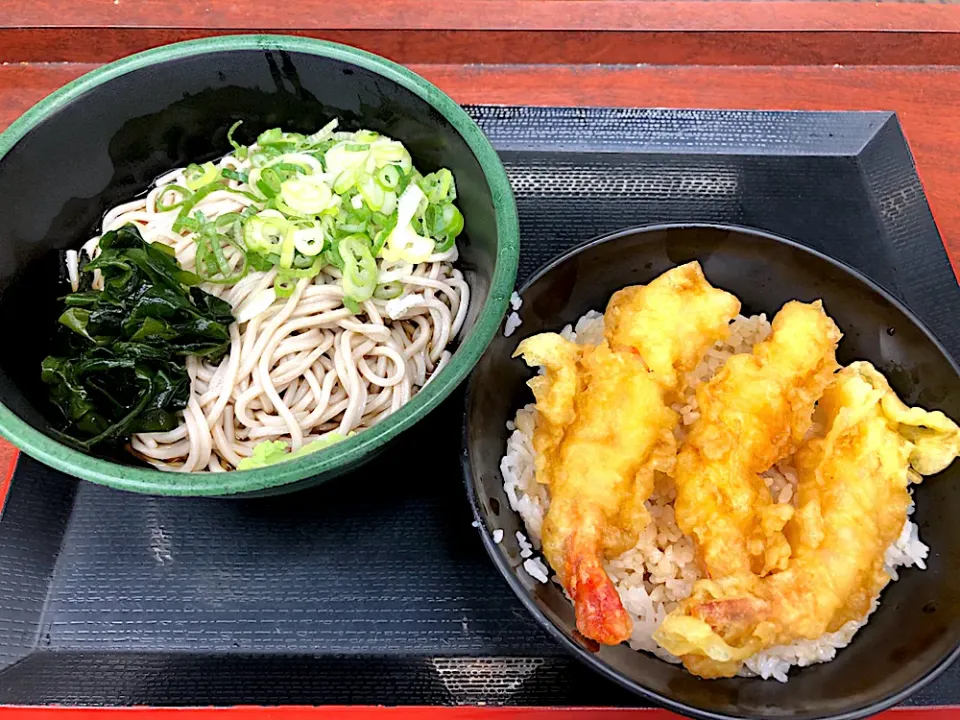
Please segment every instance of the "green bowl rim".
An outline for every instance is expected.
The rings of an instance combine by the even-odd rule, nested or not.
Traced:
[[[169,473],[151,468],[139,468],[92,457],[64,445],[33,428],[0,402],[0,434],[31,456],[56,469],[99,484],[130,491],[160,495],[195,496],[217,496],[264,491],[350,466],[385,444],[431,411],[464,380],[496,333],[503,318],[515,283],[519,254],[519,225],[515,202],[505,170],[494,148],[478,126],[455,101],[422,77],[397,64],[376,55],[337,43],[293,36],[256,34],[221,36],[176,43],[141,52],[100,67],[67,84],[36,104],[0,134],[0,160],[36,125],[88,91],[121,75],[161,62],[203,54],[237,50],[294,51],[348,62],[378,74],[408,89],[439,111],[463,137],[481,166],[493,198],[498,238],[497,257],[489,294],[475,324],[446,367],[407,404],[382,423],[321,452],[262,469],[221,473]]]

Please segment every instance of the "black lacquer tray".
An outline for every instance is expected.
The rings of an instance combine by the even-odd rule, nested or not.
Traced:
[[[22,456],[0,520],[0,704],[153,705],[389,704],[636,705],[642,703],[566,656],[529,616],[490,563],[472,524],[460,471],[461,392],[378,460],[347,477],[288,497],[242,501],[158,498],[126,494],[72,479]],[[469,107],[502,155],[517,196],[522,234],[520,280],[562,249],[617,228],[655,222],[710,221],[752,226],[799,240],[860,269],[907,303],[939,336],[954,357],[960,357],[960,293],[896,117],[889,113],[810,113]],[[953,667],[910,700],[919,706],[960,704],[960,667]]]

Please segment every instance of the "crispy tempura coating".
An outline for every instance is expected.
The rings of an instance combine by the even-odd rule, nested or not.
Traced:
[[[667,404],[704,352],[727,332],[728,324],[740,308],[735,297],[709,286],[696,262],[667,272],[646,286],[627,288],[613,296],[605,316],[605,340],[598,346],[578,346],[554,334],[541,334],[524,340],[516,350],[529,364],[543,366],[546,373],[529,381],[537,400],[538,418],[534,439],[537,480],[550,485],[551,502],[542,531],[544,553],[574,601],[579,629],[585,636],[606,644],[616,644],[629,638],[633,625],[604,569],[604,560],[632,547],[650,519],[644,504],[653,491],[655,471],[672,472],[677,447],[673,431],[679,418]],[[685,341],[676,342],[678,332]]]
[[[773,503],[761,473],[795,451],[811,426],[815,404],[837,368],[835,350],[841,334],[820,303],[806,304],[791,301],[774,317],[771,335],[751,352],[732,356],[714,378],[697,388],[699,417],[679,454],[676,471],[677,498],[675,508],[678,526],[695,540],[701,562],[710,578],[718,578],[740,573],[765,574],[784,567],[791,551],[782,531],[794,508]]]
[[[659,383],[669,390],[680,391],[686,386],[684,375],[696,367],[709,347],[729,335],[729,323],[740,311],[740,301],[731,294],[713,287],[707,281],[698,262],[691,262],[668,271],[645,286],[631,286],[617,292],[610,299],[605,314],[605,336],[613,349],[631,348],[638,352]]]
[[[704,677],[735,676],[746,658],[767,648],[836,631],[847,622],[863,618],[890,577],[884,569],[884,555],[903,529],[911,501],[907,485],[944,469],[960,454],[960,428],[940,412],[906,407],[893,392],[884,377],[867,362],[857,362],[840,372],[819,403],[827,423],[826,436],[804,443],[795,457],[799,475],[797,512],[786,527],[793,554],[785,570],[762,579],[748,572],[698,582],[691,597],[667,618],[653,636],[661,646],[681,657],[688,669]]]

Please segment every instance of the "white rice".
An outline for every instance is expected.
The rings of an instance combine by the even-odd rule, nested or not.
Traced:
[[[527,573],[542,583],[548,583],[548,568],[543,561],[538,558],[530,558],[525,560],[524,561],[523,566]]]
[[[495,544],[500,544],[504,536],[504,531],[501,529],[495,529],[492,533],[492,539]]]
[[[519,316],[516,312],[512,312],[507,318],[505,324],[503,333],[505,337],[510,337],[522,323],[522,322]]]
[[[533,545],[530,543],[522,532],[517,531],[516,536],[520,550],[520,554],[521,558],[530,558],[533,554]]]
[[[522,305],[522,299],[520,295],[515,291],[511,294],[510,302],[511,308],[515,311],[520,309]]]
[[[632,649],[650,652],[674,664],[680,660],[658,646],[651,636],[667,614],[692,592],[693,584],[701,577],[692,540],[684,535],[676,524],[673,509],[675,490],[671,478],[659,474],[654,492],[647,504],[652,519],[634,547],[606,563],[606,569],[635,625],[628,643]],[[532,403],[519,410],[514,420],[507,423],[510,433],[501,466],[505,492],[513,509],[523,518],[530,540],[518,531],[517,538],[525,571],[540,582],[547,583],[549,570],[539,558],[532,557],[533,549],[539,549],[542,524],[550,503],[549,488],[536,482],[532,438],[536,422],[536,406]],[[838,630],[815,639],[772,648],[747,659],[743,673],[787,682],[789,668],[831,661],[839,649],[848,645],[859,628],[867,622],[869,616],[847,623]],[[709,350],[698,367],[689,376],[684,401],[673,406],[682,419],[675,433],[682,441],[687,427],[699,418],[694,388],[712,376],[732,354],[746,352],[770,334],[770,324],[764,315],[748,317],[739,316],[732,322],[730,336]],[[893,580],[898,579],[897,566],[924,568],[929,549],[919,539],[917,526],[908,519],[898,540],[886,551],[885,569]],[[798,475],[789,462],[782,462],[764,474],[775,502],[792,503]],[[603,338],[603,314],[591,310],[574,325],[565,326],[559,334],[580,344],[598,344]],[[504,333],[510,335],[519,323],[512,327],[509,318]]]

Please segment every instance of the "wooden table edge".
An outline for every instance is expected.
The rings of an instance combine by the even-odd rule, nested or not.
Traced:
[[[425,3],[420,0],[381,0],[373,6],[363,0],[294,0],[295,11],[278,12],[275,5],[254,0],[236,0],[230,3],[193,2],[173,5],[165,0],[90,0],[78,3],[72,0],[0,0],[0,28],[180,28],[248,30],[368,29],[379,30],[481,30],[610,31],[614,30],[759,31],[805,31],[960,32],[960,6],[953,4],[930,4],[887,2],[822,2],[718,0],[709,3],[696,0],[462,0],[454,3]]]

